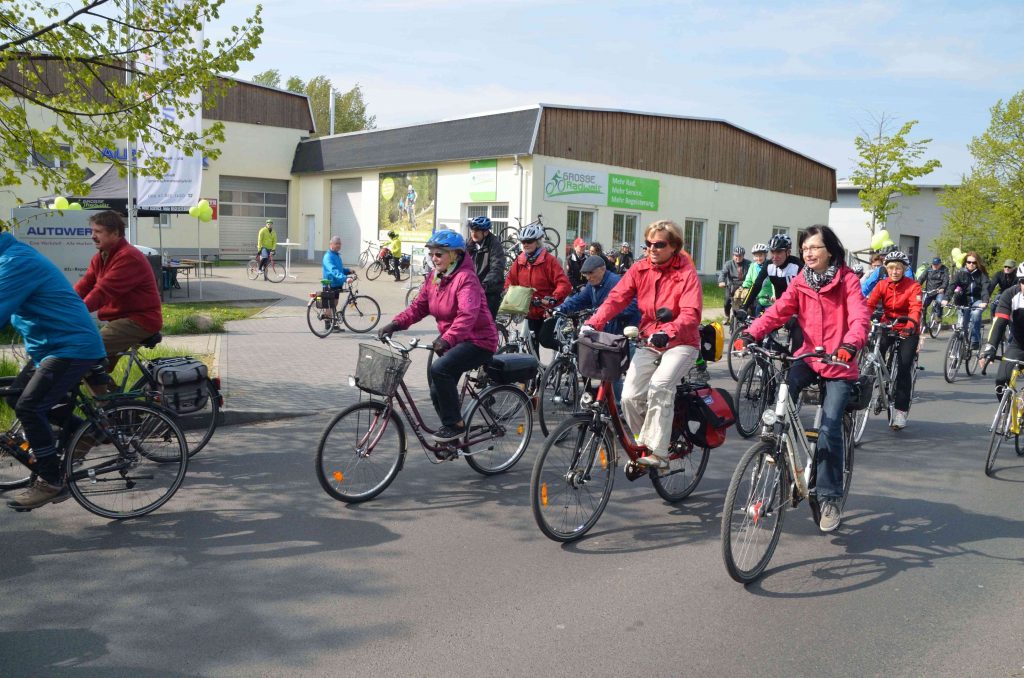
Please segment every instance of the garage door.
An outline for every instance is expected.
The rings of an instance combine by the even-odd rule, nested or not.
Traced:
[[[332,236],[336,235],[342,237],[342,258],[346,263],[356,261],[363,247],[361,231],[358,220],[358,216],[361,205],[361,178],[351,179],[331,180],[331,218],[330,231]]]
[[[256,178],[220,176],[219,205],[220,249],[222,258],[233,259],[246,259],[255,252],[258,233],[267,218],[272,218],[279,242],[288,239],[288,181]]]

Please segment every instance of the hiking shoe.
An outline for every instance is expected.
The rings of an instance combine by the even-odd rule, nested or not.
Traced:
[[[35,509],[49,503],[58,503],[65,500],[70,496],[66,485],[54,485],[37,476],[29,487],[19,494],[14,496],[12,500],[8,502],[8,506],[16,510],[23,511]]]
[[[339,332],[337,333],[346,332],[345,328],[339,325],[335,325],[333,328],[333,332]]]
[[[835,530],[839,527],[841,520],[841,513],[837,501],[833,500],[824,500],[821,505],[821,510],[819,523],[819,527],[822,532],[829,533]]]
[[[446,442],[459,439],[465,435],[466,431],[464,427],[461,428],[452,426],[443,425],[432,436],[435,441],[440,442]]]
[[[894,409],[892,421],[890,425],[890,429],[897,431],[906,427],[908,412]]]
[[[654,454],[649,454],[637,459],[636,463],[641,466],[652,467],[661,469],[668,468],[669,464],[667,459]]]

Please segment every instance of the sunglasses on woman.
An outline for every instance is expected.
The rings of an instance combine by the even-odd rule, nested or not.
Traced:
[[[660,250],[668,246],[670,244],[666,241],[659,241],[653,242],[649,241],[645,241],[645,245],[647,248],[651,248]]]
[[[974,260],[969,260],[964,262],[967,265],[977,265],[978,262]]]
[[[520,241],[523,244],[529,244],[536,243],[538,239],[524,239]]]

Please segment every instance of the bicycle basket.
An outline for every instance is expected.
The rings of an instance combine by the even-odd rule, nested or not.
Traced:
[[[387,397],[395,394],[411,362],[409,358],[403,355],[375,345],[366,343],[360,343],[358,359],[356,370],[356,384],[358,388],[369,393]]]

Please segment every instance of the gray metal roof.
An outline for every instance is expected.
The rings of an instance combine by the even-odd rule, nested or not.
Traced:
[[[541,108],[537,106],[525,109],[396,128],[356,132],[303,141],[297,146],[291,173],[328,172],[383,167],[394,167],[450,161],[503,157],[530,154]]]

